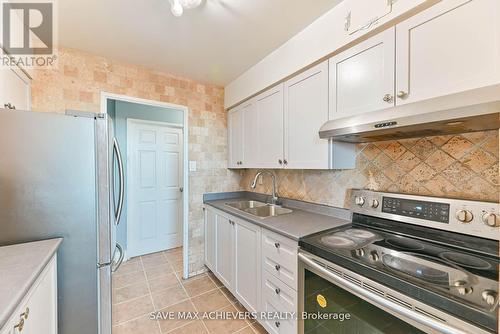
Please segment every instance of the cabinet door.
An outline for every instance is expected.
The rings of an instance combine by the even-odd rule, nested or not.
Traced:
[[[30,83],[28,78],[20,70],[10,69],[0,69],[0,108],[7,108],[8,103],[14,108],[20,110],[30,110]]]
[[[255,101],[256,114],[257,118],[257,136],[254,140],[258,150],[258,163],[256,167],[261,168],[282,168],[283,152],[283,111],[283,84],[279,84],[258,96]]]
[[[500,76],[500,0],[445,0],[414,16],[396,26],[397,64],[396,71],[397,75],[396,92],[398,92],[397,104],[404,104],[434,97],[446,95],[484,86],[499,82]]]
[[[57,282],[56,257],[54,256],[45,269],[37,285],[33,288],[33,292],[29,297],[27,302],[23,304],[18,312],[20,316],[27,313],[28,315],[24,316],[24,325],[21,330],[15,327],[12,334],[37,334],[41,333],[48,334],[57,334]]]
[[[391,13],[392,9],[392,2],[387,0],[372,0],[368,1],[364,0],[346,0],[345,7],[347,10],[344,23],[344,30],[350,35],[366,30],[372,27],[377,20]]]
[[[391,28],[329,59],[330,87],[330,119],[337,119],[386,108],[394,106],[394,75],[395,29]]]
[[[286,82],[284,95],[285,99],[284,106],[285,111],[284,116],[285,124],[284,128],[285,138],[284,144],[285,148],[284,163],[285,167],[296,169],[329,169],[329,162],[328,141],[319,138],[318,132],[320,128],[328,119],[328,60],[302,73]]]
[[[235,263],[236,267],[235,272],[235,290],[236,296],[250,312],[257,312],[260,308],[261,286],[261,228],[257,225],[239,220],[235,222]]]
[[[205,209],[204,213],[205,225],[205,263],[210,270],[215,271],[216,255],[216,216],[215,212],[209,209]]]
[[[228,112],[228,124],[229,158],[229,168],[240,168],[244,159],[243,153],[244,141],[244,135],[243,116],[244,110],[240,108],[237,108]]]
[[[230,289],[233,287],[234,279],[234,232],[233,221],[221,215],[217,214],[216,223],[216,238],[217,242],[216,245],[216,272],[220,277],[223,284]]]
[[[243,162],[242,166],[245,168],[257,168],[259,164],[259,155],[256,138],[259,136],[259,131],[257,119],[257,114],[255,110],[255,104],[254,99],[246,104],[242,107],[243,111],[243,125],[244,129],[243,148]]]

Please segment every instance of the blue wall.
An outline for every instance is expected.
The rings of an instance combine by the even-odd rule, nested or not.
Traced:
[[[134,103],[115,100],[108,100],[108,113],[114,122],[115,132],[115,136],[119,143],[122,152],[125,174],[127,177],[127,159],[126,155],[127,151],[127,119],[131,118],[134,119],[165,122],[179,124],[183,124],[184,115],[182,110],[169,108],[158,107]],[[127,192],[125,192],[126,196],[121,220],[117,230],[117,241],[127,249]],[[126,183],[126,189],[128,189],[128,184]]]

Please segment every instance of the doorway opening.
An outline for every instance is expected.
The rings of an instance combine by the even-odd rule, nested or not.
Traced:
[[[126,156],[124,160],[126,187],[122,222],[117,228],[116,239],[125,247],[125,258],[132,263],[139,258],[157,258],[159,266],[163,265],[161,261],[164,257],[168,258],[168,262],[176,274],[184,278],[188,278],[188,125],[188,107],[109,93],[101,93],[101,112],[106,113],[112,118],[116,138]]]

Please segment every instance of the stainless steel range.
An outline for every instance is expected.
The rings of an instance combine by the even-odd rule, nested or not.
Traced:
[[[376,192],[361,190],[353,190],[350,202],[353,213],[353,224],[307,237],[300,241],[299,262],[299,310],[313,316],[298,323],[301,333],[471,333],[498,333],[498,313],[500,212],[498,203],[480,202]],[[344,319],[347,313],[351,319]]]

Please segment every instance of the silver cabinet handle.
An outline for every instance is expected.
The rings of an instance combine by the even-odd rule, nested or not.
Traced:
[[[284,166],[285,165],[289,164],[288,163],[288,162],[285,158],[283,161]]]
[[[184,189],[182,188],[184,187],[180,187],[179,190],[181,193],[182,193]]]
[[[281,291],[280,292],[280,288],[276,288],[275,291],[275,293],[279,295]]]
[[[386,94],[385,96],[384,94],[383,101],[384,101],[388,103],[392,102],[393,98],[394,97],[390,94]]]
[[[281,267],[279,266],[281,265],[277,264],[276,263],[275,268],[278,272],[279,271]]]
[[[281,243],[277,242],[274,244],[275,248],[280,248],[280,244]]]
[[[119,258],[117,262],[112,264],[111,270],[112,272],[116,272],[118,270],[122,263],[124,258],[124,253],[122,248],[120,244],[116,242],[116,246],[115,253],[117,249],[119,252]],[[114,253],[113,255],[115,255]]]
[[[402,99],[407,97],[408,95],[408,93],[404,91],[400,91],[397,93],[397,97]]]
[[[16,109],[15,105],[13,105],[10,103],[4,103],[4,108],[5,108],[9,109],[14,110]]]
[[[119,196],[118,203],[115,208],[115,221],[116,225],[119,225],[124,203],[125,188],[124,171],[122,156],[118,142],[115,137],[113,140],[113,149],[117,160],[119,177]],[[114,187],[114,181],[113,184]],[[114,177],[114,172],[113,175]]]
[[[283,163],[282,159],[279,159],[278,162],[281,166]]]
[[[300,261],[328,277],[331,282],[341,287],[345,287],[361,296],[364,299],[373,301],[377,305],[384,307],[398,314],[409,318],[417,322],[430,327],[440,332],[448,334],[466,334],[464,331],[449,325],[440,322],[404,307],[367,290],[345,279],[334,274],[322,266],[313,261],[310,257],[300,252],[298,255]]]

